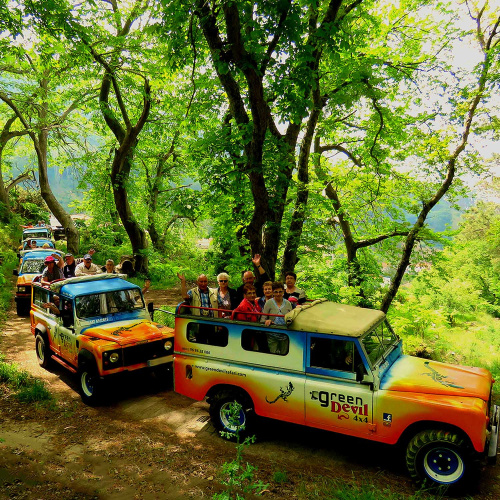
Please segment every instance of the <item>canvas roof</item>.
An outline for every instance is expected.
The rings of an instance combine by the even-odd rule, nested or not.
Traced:
[[[354,337],[358,337],[371,330],[382,321],[384,320],[385,315],[382,311],[331,302],[321,299],[305,304],[300,308],[296,308],[285,316],[285,319],[288,329],[319,333],[324,333]]]

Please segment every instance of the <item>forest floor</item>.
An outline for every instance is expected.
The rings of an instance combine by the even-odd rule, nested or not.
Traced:
[[[236,458],[235,445],[218,436],[208,419],[208,405],[204,402],[196,402],[174,392],[171,386],[147,373],[138,373],[113,386],[107,404],[97,408],[86,407],[80,399],[75,378],[58,365],[46,371],[38,366],[28,319],[18,317],[12,308],[0,336],[0,350],[8,360],[45,382],[57,401],[50,408],[19,403],[9,390],[0,385],[0,499],[163,499],[210,498],[225,488],[221,483],[221,465]],[[245,450],[243,459],[257,467],[256,478],[268,484],[261,497],[277,499],[335,498],[320,494],[329,478],[355,487],[364,485],[379,491],[391,490],[394,499],[412,496],[415,489],[404,468],[401,456],[395,448],[304,427],[264,420],[256,442]],[[500,464],[484,468],[478,491],[473,496],[478,499],[493,500],[500,498]],[[180,291],[151,291],[145,297],[157,305],[176,305]]]

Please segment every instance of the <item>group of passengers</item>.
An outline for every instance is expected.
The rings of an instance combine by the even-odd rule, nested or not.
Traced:
[[[116,267],[112,259],[107,260],[105,266],[102,267],[92,262],[92,257],[95,252],[95,249],[90,249],[86,255],[82,258],[75,259],[72,253],[65,253],[64,260],[60,254],[54,253],[46,257],[44,261],[45,267],[42,273],[41,280],[41,284],[49,284],[55,280],[65,279],[75,277],[102,274],[117,274]],[[146,278],[142,291],[144,295],[149,290],[151,283],[150,279]]]
[[[285,325],[284,315],[306,301],[306,295],[304,291],[296,287],[296,274],[290,271],[285,274],[285,287],[281,281],[271,282],[265,270],[261,265],[261,258],[257,253],[252,260],[259,274],[257,279],[252,271],[245,271],[242,276],[243,283],[237,290],[229,287],[229,275],[223,272],[217,276],[218,288],[209,288],[207,276],[203,274],[197,277],[197,286],[188,290],[184,275],[177,273],[181,283],[181,294],[186,303],[191,306],[190,314],[214,317],[231,318],[242,321],[261,322],[267,325]]]
[[[44,261],[45,267],[44,271],[42,272],[41,283],[46,284],[56,280],[80,276],[99,274],[103,272],[100,266],[92,263],[92,256],[95,252],[94,248],[89,250],[89,251],[83,258],[75,259],[72,253],[65,254],[64,261],[60,254],[54,253],[46,257]],[[111,272],[114,272],[114,266]]]
[[[60,254],[54,253],[46,257],[44,261],[46,267],[42,274],[41,283],[47,283],[56,280],[81,276],[101,274],[103,272],[116,274],[114,263],[110,258],[106,264],[105,271],[99,266],[92,262],[92,256],[96,251],[91,248],[88,253],[82,258],[75,259],[72,253],[65,253],[64,260]]]

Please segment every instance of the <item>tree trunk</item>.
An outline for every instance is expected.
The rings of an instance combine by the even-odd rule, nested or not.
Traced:
[[[133,214],[129,202],[125,184],[130,172],[130,151],[121,148],[115,151],[115,156],[111,176],[115,203],[118,213],[132,245],[132,251],[135,258],[135,271],[145,275],[148,271],[148,258],[145,252],[147,250],[148,244],[145,231],[140,227]]]
[[[49,131],[48,112],[48,105],[45,99],[37,108],[39,115],[39,125],[40,131],[37,135],[16,105],[8,96],[2,93],[0,97],[15,113],[21,122],[26,132],[32,140],[36,152],[39,170],[39,180],[41,193],[42,197],[53,214],[60,223],[66,228],[67,234],[67,248],[71,253],[78,254],[79,248],[79,232],[71,218],[57,200],[51,190],[48,179],[47,168],[48,135]],[[46,99],[49,82],[46,77],[42,77],[39,83]],[[63,115],[66,116],[73,108],[72,104]]]
[[[24,135],[28,133],[27,131],[10,131],[10,128],[18,116],[15,115],[7,120],[0,134],[0,221],[7,223],[10,219],[10,204],[8,190],[3,179],[2,162],[3,164],[3,150],[10,139]]]
[[[36,151],[38,160],[39,180],[41,195],[52,213],[59,223],[65,227],[67,238],[67,251],[78,256],[79,248],[79,232],[73,220],[58,201],[51,190],[48,178],[47,163],[48,139],[48,129],[43,127],[38,136]],[[42,106],[41,114],[46,114],[46,108]]]
[[[286,272],[293,272],[298,261],[297,254],[301,239],[302,232],[305,219],[309,193],[309,162],[312,143],[316,128],[322,109],[326,103],[326,99],[321,99],[319,78],[316,76],[316,84],[312,93],[313,97],[314,107],[309,117],[304,136],[301,142],[298,164],[298,178],[297,195],[285,247],[281,271],[281,279],[284,280]]]

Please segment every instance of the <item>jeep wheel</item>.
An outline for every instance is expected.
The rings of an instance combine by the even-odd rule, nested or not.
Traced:
[[[47,342],[45,338],[38,332],[35,339],[35,346],[36,354],[38,361],[39,365],[43,368],[47,368],[50,364],[51,360],[51,352]]]
[[[251,434],[254,428],[254,419],[253,406],[249,397],[244,397],[236,392],[228,391],[221,391],[211,398],[209,411],[212,423],[217,431],[230,434],[224,437],[238,437],[243,438]],[[239,411],[233,411],[233,405],[234,401],[240,406]]]
[[[93,364],[84,364],[78,371],[78,378],[79,382],[81,399],[86,404],[92,406],[99,404],[101,395],[102,384],[98,374],[97,367]]]
[[[408,470],[413,479],[422,484],[426,483],[435,486],[444,487],[449,490],[456,490],[468,482],[474,474],[474,466],[471,453],[465,440],[457,434],[449,431],[436,429],[419,432],[408,444],[406,455],[406,462]]]
[[[29,315],[30,307],[30,303],[28,302],[29,303],[22,301],[17,301],[16,304],[16,311],[18,316],[27,316]]]

